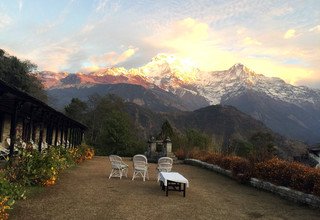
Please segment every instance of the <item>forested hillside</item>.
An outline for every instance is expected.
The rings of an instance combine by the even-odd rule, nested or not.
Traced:
[[[0,79],[4,81],[10,85],[22,90],[22,91],[26,92],[35,97],[47,103],[47,96],[44,90],[40,80],[33,74],[37,70],[37,66],[28,60],[21,60],[14,56],[9,55],[2,49],[0,49]]]

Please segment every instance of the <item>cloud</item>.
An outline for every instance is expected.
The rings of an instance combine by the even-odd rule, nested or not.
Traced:
[[[243,41],[244,45],[261,45],[262,43],[257,40],[254,39],[250,37],[245,37]]]
[[[313,32],[320,33],[320,25],[318,25],[314,27],[309,29],[310,32]]]
[[[1,29],[11,24],[12,20],[11,17],[7,16],[9,15],[4,14],[0,14],[0,29]]]
[[[114,51],[106,53],[100,56],[92,56],[90,60],[93,65],[91,66],[99,66],[103,67],[110,66],[114,66],[118,64],[122,63],[126,61],[134,55],[138,49],[139,48],[130,48],[119,54]]]
[[[258,73],[271,77],[279,77],[290,83],[297,84],[303,79],[312,79],[319,74],[318,68],[320,63],[318,58],[315,58],[314,54],[319,54],[320,51],[313,46],[309,45],[307,36],[302,35],[297,41],[290,41],[290,43],[278,37],[282,33],[281,30],[271,29],[266,35],[264,31],[260,33],[251,28],[241,26],[225,27],[221,30],[215,30],[206,23],[192,18],[189,18],[181,20],[175,21],[159,29],[155,29],[154,34],[144,40],[151,46],[155,48],[160,52],[170,53],[179,58],[189,58],[202,70],[212,71],[213,70],[223,70],[227,69],[237,62],[241,62]],[[296,29],[288,29],[286,38],[291,38],[296,36]]]
[[[19,13],[20,12],[21,12],[23,8],[23,0],[18,0]]]
[[[187,18],[182,20],[176,21],[170,24],[169,26],[159,30],[155,35],[150,37],[151,38],[146,38],[146,41],[153,45],[157,47],[165,47],[179,50],[185,48],[187,49],[191,46],[207,39],[209,34],[208,32],[209,28],[207,24],[191,18]]]
[[[99,0],[99,1],[95,9],[96,12],[103,11],[105,8],[108,2],[108,0]]]
[[[294,29],[290,29],[288,30],[287,30],[283,37],[285,39],[289,39],[295,37],[296,33],[296,30]]]

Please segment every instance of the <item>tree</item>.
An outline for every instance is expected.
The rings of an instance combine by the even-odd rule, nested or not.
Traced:
[[[131,156],[137,153],[143,153],[144,144],[138,139],[136,128],[132,120],[124,110],[124,103],[122,99],[114,95],[110,95],[102,96],[95,94],[90,96],[88,102],[86,103],[78,99],[72,99],[70,104],[65,107],[66,114],[71,117],[84,123],[88,128],[85,137],[86,142],[91,145],[94,146],[98,155],[106,155],[115,154],[123,156]]]
[[[1,79],[10,85],[22,90],[22,91],[26,92],[35,97],[45,102],[47,101],[47,96],[40,81],[34,74],[37,68],[36,65],[27,60],[22,61],[16,57],[8,55],[4,50],[0,49],[0,79]]]
[[[245,140],[239,139],[235,139],[233,140],[232,141],[232,145],[231,143],[232,150],[237,156],[246,157],[248,157],[252,152],[254,148],[253,144]]]
[[[187,143],[189,148],[195,148],[204,149],[208,149],[210,145],[211,141],[210,137],[204,133],[201,132],[195,129],[188,129],[186,132]]]
[[[74,119],[74,120],[81,121],[81,123],[84,119],[84,116],[86,112],[88,107],[86,103],[77,98],[73,98],[71,101],[71,103],[69,105],[65,106],[65,111],[66,115]]]
[[[251,156],[252,160],[259,162],[260,161],[266,160],[270,158],[274,155],[274,148],[275,142],[274,138],[270,133],[264,132],[256,132],[250,139],[250,141],[254,147]]]
[[[166,121],[163,123],[161,127],[161,131],[159,135],[158,134],[158,138],[163,140],[167,138],[168,137],[172,138],[174,136],[174,132],[172,127],[168,120],[164,120]]]

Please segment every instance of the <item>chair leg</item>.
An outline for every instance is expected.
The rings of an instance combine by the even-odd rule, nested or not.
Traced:
[[[110,175],[109,174],[109,179],[112,177],[113,173],[114,170],[112,168]]]

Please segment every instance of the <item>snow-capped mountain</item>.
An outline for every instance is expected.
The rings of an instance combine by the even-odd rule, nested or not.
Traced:
[[[207,78],[198,83],[197,90],[213,104],[221,103],[222,99],[224,98],[237,96],[247,89],[262,93],[274,99],[298,105],[303,105],[308,104],[320,106],[320,90],[316,90],[303,86],[294,86],[286,83],[282,79],[274,77],[267,77],[261,74],[257,74],[253,71],[241,64],[236,64],[227,70],[211,72],[207,74]]]
[[[63,73],[41,72],[39,76],[48,90],[75,87],[79,88],[84,87],[89,87],[99,84],[114,84],[123,83],[140,85],[147,89],[162,89],[179,97],[185,101],[194,102],[193,109],[203,107],[204,98],[208,104],[223,104],[232,105],[244,112],[262,121],[272,129],[284,135],[312,143],[320,142],[320,90],[313,89],[303,86],[295,86],[288,84],[280,78],[268,77],[258,74],[241,64],[236,64],[227,70],[207,72],[200,70],[196,67],[188,60],[179,59],[171,55],[159,54],[152,61],[141,67],[128,70],[124,68],[109,68],[85,74],[81,73],[71,74]],[[197,106],[196,99],[201,99],[201,106]]]

